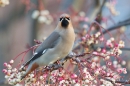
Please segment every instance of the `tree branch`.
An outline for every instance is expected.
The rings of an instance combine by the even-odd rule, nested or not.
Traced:
[[[130,18],[125,20],[121,22],[120,22],[117,24],[113,26],[102,32],[104,34],[105,34],[110,31],[112,31],[118,29],[120,28],[118,27],[130,25]]]
[[[119,83],[123,85],[130,84],[130,80],[125,80],[127,81],[115,81],[115,83]]]
[[[129,51],[130,49],[130,48],[125,47],[123,48],[119,48],[122,50]],[[104,48],[106,48],[108,50],[112,49],[108,47],[101,47],[103,46],[99,47],[103,49]],[[96,46],[95,50],[97,48]]]

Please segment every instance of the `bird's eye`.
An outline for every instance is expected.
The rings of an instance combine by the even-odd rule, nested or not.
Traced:
[[[60,22],[62,19],[63,18],[60,18]]]
[[[70,20],[70,18],[66,18],[69,20]]]

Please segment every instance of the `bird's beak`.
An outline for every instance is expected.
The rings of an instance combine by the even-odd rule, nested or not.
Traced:
[[[64,17],[63,20],[61,22],[61,26],[65,28],[67,28],[69,24],[69,23]]]

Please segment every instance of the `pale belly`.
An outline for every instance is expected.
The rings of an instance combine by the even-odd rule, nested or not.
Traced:
[[[53,64],[54,62],[67,56],[72,49],[72,45],[69,45],[69,46],[66,44],[61,43],[63,44],[58,46],[54,49],[52,48],[53,49],[48,49],[45,54],[44,54],[38,59],[37,60],[39,65],[41,66],[50,65],[48,64]]]

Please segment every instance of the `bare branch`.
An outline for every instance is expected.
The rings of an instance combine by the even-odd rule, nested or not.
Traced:
[[[121,50],[128,51],[130,50],[130,48],[124,47],[125,48],[120,48]],[[112,49],[108,47],[105,47],[101,46],[100,48],[104,49],[102,48],[104,48],[108,50]]]
[[[130,80],[125,80],[127,81],[115,81],[115,83],[119,83],[123,85],[130,84]]]
[[[120,22],[117,24],[109,28],[102,32],[104,34],[105,34],[110,31],[112,31],[118,29],[120,28],[118,27],[130,25],[130,18],[125,20],[121,22]]]

